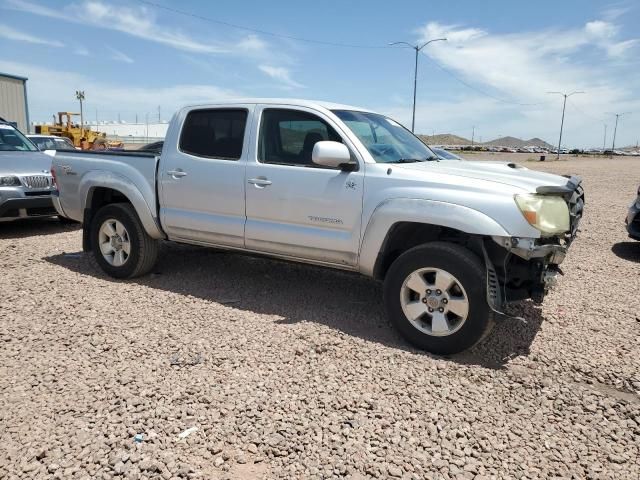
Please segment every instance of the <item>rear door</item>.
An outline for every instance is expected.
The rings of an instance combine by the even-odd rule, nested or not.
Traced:
[[[158,176],[160,192],[160,210],[162,226],[170,239],[217,245],[244,247],[245,201],[245,171],[249,126],[253,105],[235,105],[216,108],[200,108],[184,112],[173,123],[182,124],[181,132],[174,132],[174,140],[164,145]]]
[[[362,209],[363,181],[363,161],[354,155],[355,150],[330,117],[311,109],[287,106],[258,106],[255,113],[257,140],[251,140],[256,147],[247,163],[246,182],[246,214],[245,242],[247,248],[292,257],[347,266],[355,266],[357,261]],[[345,143],[359,163],[355,172],[317,166],[311,162],[311,155],[315,142],[329,140]]]

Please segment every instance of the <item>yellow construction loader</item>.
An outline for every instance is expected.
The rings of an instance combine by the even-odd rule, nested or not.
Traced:
[[[110,142],[106,140],[106,134],[83,127],[78,123],[73,123],[73,117],[81,115],[79,113],[69,112],[58,112],[57,120],[54,114],[54,121],[52,125],[35,125],[35,134],[50,135],[65,137],[71,140],[76,147],[80,147],[84,149],[92,149],[95,143],[106,144],[106,148],[115,148],[122,147],[122,142]],[[85,144],[80,140],[85,139]]]

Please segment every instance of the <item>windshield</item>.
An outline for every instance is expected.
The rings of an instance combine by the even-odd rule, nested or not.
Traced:
[[[37,151],[35,145],[16,129],[10,125],[0,123],[0,151]]]
[[[334,110],[333,113],[340,118],[365,146],[376,162],[381,163],[404,163],[434,160],[439,159],[426,145],[410,132],[398,123],[391,119],[381,115],[363,112],[343,110]]]
[[[441,159],[448,160],[462,160],[462,158],[446,150],[439,148],[432,148],[432,149]]]

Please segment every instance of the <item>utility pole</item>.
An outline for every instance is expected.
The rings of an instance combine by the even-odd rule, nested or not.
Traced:
[[[604,123],[604,131],[603,148],[603,153],[605,152],[606,148],[606,141],[607,125],[608,124]]]
[[[630,112],[614,113],[610,113],[608,114],[615,115],[616,118],[614,130],[612,145],[612,155],[614,154],[615,150],[615,145],[617,130],[618,121],[619,117],[632,113]]]
[[[158,123],[161,123],[161,106],[158,106]]]
[[[475,128],[475,126],[473,126],[472,129],[472,134],[471,145],[473,148],[474,144]]]
[[[138,115],[136,112],[135,117],[135,124],[138,124]]]
[[[81,119],[80,123],[81,131],[81,136],[84,136],[84,132],[83,111],[83,102],[85,98],[85,94],[84,91],[81,91],[77,90],[76,93],[76,99],[79,100],[80,104],[80,113]]]
[[[563,105],[562,115],[560,131],[557,154],[557,159],[560,159],[560,155],[562,135],[567,98],[575,94],[581,94],[586,93],[581,91],[575,91],[568,94],[561,92],[557,92],[546,92],[552,94],[558,94],[564,96]]]
[[[404,45],[415,50],[415,58],[414,79],[413,102],[412,124],[411,131],[414,132],[415,126],[416,101],[417,89],[417,78],[418,60],[418,56],[419,52],[429,44],[433,42],[440,41],[446,41],[446,38],[438,38],[436,39],[432,39],[421,45],[413,45],[406,42],[397,42],[389,43],[390,46],[399,45]]]

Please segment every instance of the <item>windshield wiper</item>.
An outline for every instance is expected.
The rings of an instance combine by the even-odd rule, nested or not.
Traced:
[[[413,163],[429,161],[440,161],[440,159],[436,156],[431,156],[424,159],[408,158],[401,158],[394,161],[387,163]]]
[[[390,162],[387,163],[413,163],[426,161],[423,159],[405,158],[401,158]]]

